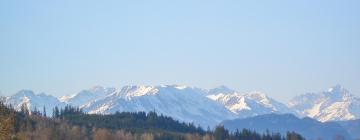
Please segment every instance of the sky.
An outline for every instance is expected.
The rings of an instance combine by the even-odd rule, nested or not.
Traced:
[[[39,0],[29,1],[5,0],[0,2],[0,95],[9,96],[24,88],[57,96],[73,94],[96,85],[119,88],[125,85],[147,85],[176,84],[208,88],[225,85],[241,92],[261,91],[278,100],[285,102],[294,96],[308,92],[315,92],[326,90],[331,86],[341,84],[353,94],[360,96],[360,0],[301,0],[297,1],[277,0],[270,1],[256,0],[224,0],[220,1],[204,0],[176,0],[172,1],[144,0],[121,1],[63,0],[59,1]]]

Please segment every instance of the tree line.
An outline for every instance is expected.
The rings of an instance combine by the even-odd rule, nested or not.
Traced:
[[[218,126],[213,130],[205,130],[191,123],[180,122],[170,117],[158,114],[154,112],[117,112],[114,114],[103,115],[99,114],[86,114],[80,109],[75,107],[67,106],[63,108],[54,108],[52,116],[47,116],[45,106],[41,112],[37,109],[30,111],[26,105],[23,105],[20,111],[16,111],[9,105],[5,105],[3,101],[0,101],[0,140],[86,140],[305,140],[302,136],[294,132],[289,132],[283,136],[278,133],[273,133],[267,132],[263,134],[252,131],[246,129],[230,132],[222,126]]]

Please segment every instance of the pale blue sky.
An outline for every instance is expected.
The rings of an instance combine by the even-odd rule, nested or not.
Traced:
[[[96,85],[119,87],[130,84],[158,85],[163,84],[181,84],[209,88],[219,85],[226,85],[242,92],[254,90],[262,91],[281,101],[285,101],[294,96],[309,91],[321,91],[332,85],[341,84],[350,90],[353,94],[360,95],[360,1],[356,0],[276,0],[272,1],[258,0],[241,1],[237,0],[213,1],[207,0],[151,1],[130,1],[48,0],[38,1],[2,0],[0,4],[0,90],[2,95],[10,95],[21,89],[31,89],[37,92],[44,92],[57,96],[75,93],[83,89]]]

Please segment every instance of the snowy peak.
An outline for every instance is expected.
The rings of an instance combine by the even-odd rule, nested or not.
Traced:
[[[31,90],[20,90],[20,91],[13,95],[13,97],[31,97],[35,96],[35,93]]]
[[[8,100],[8,101],[12,101],[16,102],[21,100],[23,101],[28,100],[28,101],[32,100],[41,99],[54,99],[52,100],[56,99],[57,100],[56,98],[50,95],[48,95],[44,93],[43,92],[39,94],[35,94],[32,90],[21,90],[15,94],[14,95],[9,97]]]
[[[140,86],[134,85],[130,85],[128,86],[124,86],[120,91],[120,92],[115,93],[115,95],[123,98],[130,99],[134,97],[142,96],[147,95],[154,95],[159,91],[153,86],[146,86],[142,85]]]
[[[13,105],[16,110],[20,110],[23,104],[27,106],[29,110],[33,110],[35,109],[40,110],[44,108],[42,107],[46,107],[46,111],[48,115],[51,115],[52,113],[52,109],[56,106],[61,107],[65,105],[62,103],[56,98],[50,95],[44,94],[46,93],[35,94],[33,91],[29,90],[21,90],[12,96],[8,97],[5,102],[7,103],[5,104],[9,104]]]
[[[209,90],[208,93],[210,95],[216,95],[221,93],[224,94],[231,94],[235,92],[235,90],[229,88],[223,85],[219,86],[215,88]]]
[[[186,93],[186,91],[192,92],[196,91],[197,92],[203,92],[203,90],[202,89],[187,87],[189,86],[179,85],[166,85],[154,86],[136,85],[131,85],[127,86],[124,86],[120,91],[115,93],[115,95],[125,99],[131,99],[136,97],[145,96],[153,96],[159,93],[159,91],[164,91],[160,93],[167,93],[174,94],[179,92],[183,92]]]
[[[270,102],[270,98],[265,94],[261,92],[257,92],[258,91],[254,92],[251,92],[247,94],[245,94],[245,96],[251,99],[258,101],[262,103],[268,103]]]
[[[275,100],[270,98],[263,93],[259,92],[252,92],[250,93],[245,95],[247,98],[253,100],[259,104],[263,105],[265,107],[274,109],[272,110],[275,111],[277,110],[276,107],[274,107],[273,103],[278,102],[276,101]]]
[[[160,87],[168,87],[175,88],[179,90],[183,90],[189,88],[188,86],[182,85],[164,85]]]
[[[325,91],[317,93],[309,93],[302,95],[296,97],[289,101],[288,106],[303,116],[307,116],[318,120],[323,122],[328,121],[350,120],[360,118],[360,99],[349,93],[349,91],[343,87],[339,85],[332,87]]]
[[[121,90],[121,92],[125,92],[134,93],[138,92],[145,93],[149,92],[152,88],[154,88],[153,86],[149,86],[139,85],[141,86],[134,85],[130,85],[128,86],[124,86]]]
[[[98,86],[94,86],[86,90],[84,90],[81,92],[88,93],[99,94],[103,94],[107,95],[116,91],[116,88],[109,87],[107,88],[100,86],[96,85]]]
[[[342,86],[341,85],[338,85],[334,86],[328,89],[329,94],[330,93],[345,94],[349,93],[349,91]]]
[[[228,109],[232,112],[239,115],[240,112],[244,110],[250,110],[252,109],[248,106],[248,102],[247,99],[244,98],[246,97],[238,93],[231,94],[227,94],[219,93],[221,94],[213,95],[208,95],[207,97],[222,104]]]
[[[229,93],[225,94],[220,92],[219,94],[211,94],[207,96],[209,98],[222,104],[228,109],[232,112],[238,115],[238,117],[242,118],[254,116],[263,114],[274,113],[292,113],[292,111],[283,104],[272,99],[268,97],[263,93],[259,92],[252,92],[245,94],[241,94],[237,92],[233,92],[232,94]]]
[[[336,85],[336,86],[329,88],[328,91],[323,93],[325,97],[326,96],[330,98],[332,98],[332,100],[348,100],[354,97],[354,96],[349,93],[349,91],[340,85]]]
[[[20,110],[22,105],[26,105],[30,110],[31,105],[30,104],[31,99],[32,99],[36,96],[34,92],[30,90],[21,90],[15,94],[14,95],[7,98],[6,100],[7,104],[10,104],[14,106],[16,108],[14,109]]]
[[[114,88],[106,88],[99,86],[95,86],[89,89],[80,91],[79,93],[68,96],[66,96],[60,97],[60,101],[65,102],[63,103],[69,104],[73,106],[81,106],[90,102],[94,101],[94,100],[103,98],[110,94],[115,92],[117,90]]]

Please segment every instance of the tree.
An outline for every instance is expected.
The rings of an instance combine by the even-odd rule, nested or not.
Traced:
[[[59,108],[57,107],[55,107],[53,111],[53,118],[59,118],[60,116]]]
[[[45,117],[47,117],[46,113],[46,109],[44,105],[43,107],[43,114],[41,114]]]
[[[101,128],[99,129],[94,129],[93,132],[93,140],[109,140],[113,139],[111,133],[106,129]]]
[[[127,138],[126,133],[124,132],[125,131],[120,130],[116,131],[115,135],[115,139],[124,140],[128,139]]]
[[[210,134],[205,134],[205,137],[204,135],[202,139],[205,140],[212,140],[213,139]],[[208,132],[209,132],[209,131],[208,130]]]
[[[141,135],[141,140],[154,140],[154,135],[151,133],[145,133]]]
[[[0,118],[0,138],[1,140],[10,139],[10,135],[11,133],[9,119],[7,118],[2,118],[4,117]]]
[[[287,140],[305,140],[305,138],[304,138],[300,135],[294,132],[287,132],[286,137]]]
[[[9,139],[11,138],[14,130],[14,121],[15,115],[13,111],[7,109],[5,105],[1,102],[0,103],[0,140],[4,140]]]
[[[229,138],[229,134],[228,130],[225,129],[224,126],[217,126],[215,129],[214,135],[215,139],[216,140],[225,140]]]
[[[345,137],[341,135],[338,135],[334,136],[333,140],[345,140]]]
[[[212,132],[209,128],[207,132],[191,123],[180,122],[164,115],[158,115],[154,112],[147,113],[143,112],[124,112],[106,115],[94,114],[87,114],[82,112],[79,108],[75,108],[70,106],[60,109],[56,106],[53,110],[53,118],[42,117],[46,111],[45,107],[43,107],[43,113],[38,113],[37,109],[34,109],[34,114],[29,114],[26,105],[23,105],[21,111],[17,112],[11,107],[5,106],[0,100],[0,140],[15,139],[32,139],[43,140],[52,139],[57,140],[70,139],[68,140],[77,139],[87,140],[90,139],[98,140],[107,139],[112,139],[131,140],[135,139],[152,140],[210,140],[286,140],[305,140],[302,136],[294,132],[288,132],[283,139],[279,133],[271,133],[268,131],[262,135],[256,132],[245,129],[241,131],[237,130],[233,133],[230,132],[222,126],[217,126]],[[335,139],[338,140],[342,140],[340,136]]]
[[[29,115],[30,114],[29,111],[27,104],[26,105],[25,103],[21,105],[21,111],[20,112],[26,115]]]

